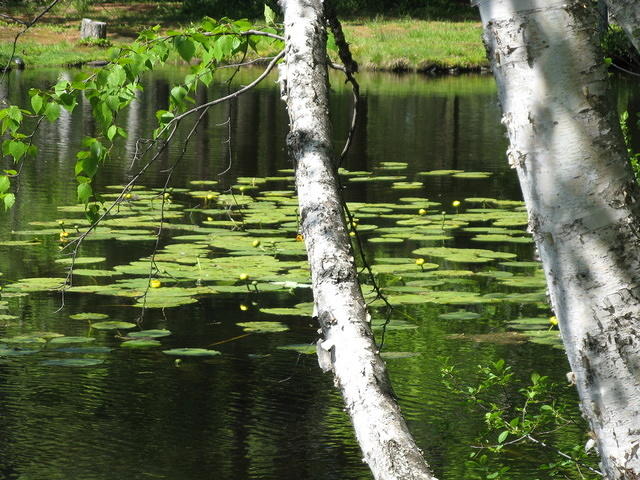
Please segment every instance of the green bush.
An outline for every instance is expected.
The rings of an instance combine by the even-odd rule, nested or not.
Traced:
[[[610,25],[602,41],[602,47],[605,57],[609,58],[615,63],[625,68],[637,71],[640,64],[640,59],[635,49],[629,40],[622,28],[616,25]]]
[[[439,18],[456,19],[477,18],[477,13],[468,0],[334,0],[339,15],[349,17],[368,15],[376,15],[399,16],[407,15],[425,18]],[[268,3],[274,10],[278,11],[277,0],[238,0],[231,2],[227,0],[184,0],[182,9],[185,14],[196,16],[202,16],[206,15],[216,18],[224,17],[237,18],[262,18],[265,3]]]
[[[183,0],[182,9],[184,13],[201,17],[206,15],[215,18],[227,17],[232,18],[261,18],[263,15],[265,2],[272,8],[277,11],[277,5],[276,0],[237,0],[231,2],[227,0]]]

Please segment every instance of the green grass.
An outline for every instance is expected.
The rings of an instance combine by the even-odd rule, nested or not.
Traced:
[[[352,53],[364,70],[388,70],[425,71],[432,67],[472,69],[488,65],[484,48],[481,39],[481,27],[479,22],[451,22],[408,19],[394,20],[379,20],[375,19],[358,22],[347,22],[344,27],[347,40],[351,45]]]
[[[80,48],[69,42],[64,41],[51,44],[44,44],[32,41],[19,41],[17,46],[15,55],[21,57],[25,62],[28,68],[50,66],[72,66],[79,65],[88,61],[105,58],[106,56],[106,50],[99,48],[90,48],[84,47]],[[12,46],[10,42],[0,42],[0,64],[5,65],[10,54]]]

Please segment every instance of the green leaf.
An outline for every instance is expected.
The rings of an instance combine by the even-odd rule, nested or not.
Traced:
[[[4,200],[4,206],[5,210],[9,209],[13,206],[15,202],[15,198],[14,194],[10,193],[4,195],[3,202]]]
[[[117,87],[122,85],[126,80],[126,73],[123,67],[119,65],[115,65],[107,78],[107,84],[112,87]]]
[[[118,129],[116,125],[112,125],[108,128],[107,133],[107,138],[111,141],[113,141],[114,137],[117,135],[118,131]]]
[[[62,93],[59,97],[61,104],[67,111],[72,112],[77,104],[76,100],[75,95],[68,93]]]
[[[28,150],[28,145],[16,140],[4,141],[2,147],[3,154],[12,156],[15,162],[19,161],[25,154]]]
[[[58,118],[60,114],[60,105],[54,102],[49,102],[44,110],[44,114],[51,123],[55,122]]]
[[[40,94],[36,94],[31,97],[31,104],[34,114],[38,114],[42,108],[43,106],[43,98]]]
[[[273,9],[270,8],[269,5],[265,4],[264,7],[264,15],[265,21],[267,25],[271,25],[275,24],[276,14]]]
[[[85,213],[86,218],[93,224],[97,222],[98,221],[100,216],[99,213],[99,206],[95,204],[91,204],[86,208]]]
[[[180,55],[186,62],[190,61],[195,53],[195,45],[192,40],[187,37],[180,36],[175,38],[174,43]]]
[[[498,443],[503,443],[508,436],[510,431],[506,430],[502,432],[501,432],[499,436],[498,437]]]
[[[234,37],[230,35],[223,35],[215,42],[213,50],[214,56],[218,62],[225,58],[229,56],[233,53],[234,45]]]
[[[78,201],[82,203],[88,203],[90,197],[91,197],[92,193],[92,189],[90,184],[88,183],[80,183],[77,188],[77,191]]]
[[[4,193],[9,189],[10,185],[10,181],[8,177],[9,176],[0,176],[0,193]]]
[[[536,385],[540,379],[540,375],[539,374],[534,372],[534,373],[531,374],[531,381],[533,385]]]

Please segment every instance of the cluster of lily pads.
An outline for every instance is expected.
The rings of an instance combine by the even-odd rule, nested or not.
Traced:
[[[62,218],[46,222],[32,222],[32,229],[14,232],[11,239],[2,239],[1,245],[26,247],[54,241],[62,247],[57,277],[25,278],[5,285],[0,302],[0,321],[10,325],[13,318],[8,312],[10,296],[65,289],[67,293],[105,295],[125,305],[148,309],[167,309],[195,303],[204,297],[237,295],[240,310],[248,309],[247,295],[265,320],[236,323],[247,333],[274,333],[288,330],[287,316],[308,317],[312,311],[309,292],[310,276],[300,227],[291,170],[281,170],[279,176],[261,178],[239,177],[231,188],[220,189],[216,181],[191,181],[191,188],[159,189],[136,187],[128,190],[120,185],[109,186],[104,198],[116,203],[98,227],[85,236],[80,253],[94,242],[114,241],[123,246],[130,242],[145,247],[150,255],[120,265],[102,256],[71,255],[74,241],[89,227],[83,217],[84,206],[59,206]],[[535,315],[510,320],[507,324],[513,338],[560,346],[557,330],[549,321],[544,279],[538,262],[532,260],[533,249],[531,237],[526,233],[527,215],[522,202],[469,196],[445,206],[420,194],[425,189],[422,180],[438,177],[469,180],[490,178],[491,173],[448,170],[418,172],[413,180],[401,173],[409,167],[403,162],[384,162],[373,171],[338,170],[343,184],[381,182],[398,191],[415,190],[416,196],[402,196],[394,203],[348,202],[352,220],[349,226],[356,250],[362,244],[372,272],[387,301],[410,317],[412,305],[433,304],[443,307],[439,319],[450,322],[487,319],[486,305],[527,304]],[[34,334],[0,338],[0,356],[28,354],[38,350],[59,351],[61,345],[91,343],[96,337],[65,337],[48,331]],[[91,330],[116,329],[122,347],[145,348],[162,347],[160,338],[171,333],[163,330],[129,331],[138,328],[135,323],[92,322]],[[376,322],[383,318],[384,301],[378,297],[364,268],[360,277]],[[262,292],[294,292],[295,306],[285,307],[262,304]],[[167,355],[218,355],[215,350],[165,349]],[[388,328],[417,328],[417,323],[394,320]],[[308,345],[282,347],[304,353],[315,351]],[[478,336],[457,337],[480,341]]]

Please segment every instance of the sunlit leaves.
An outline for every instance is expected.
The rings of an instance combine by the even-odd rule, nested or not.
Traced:
[[[264,7],[264,14],[265,22],[269,25],[274,25],[275,23],[276,18],[276,14],[273,9],[270,8],[269,5],[265,4]]]

